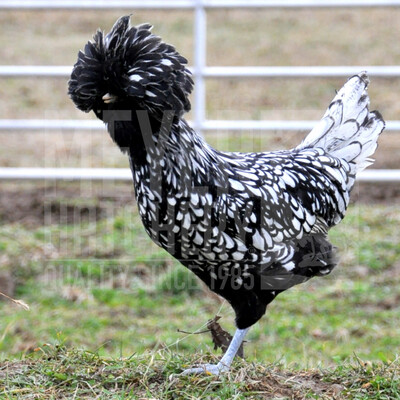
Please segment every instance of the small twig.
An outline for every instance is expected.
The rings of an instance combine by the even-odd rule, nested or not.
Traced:
[[[16,300],[5,294],[1,292],[0,291],[0,295],[6,298],[12,302],[25,309],[26,310],[30,310],[30,309],[29,305],[24,302],[25,301],[20,300]]]
[[[210,329],[205,330],[196,332],[190,332],[179,329],[177,329],[177,332],[186,334],[191,335],[197,334],[201,334],[210,332]]]

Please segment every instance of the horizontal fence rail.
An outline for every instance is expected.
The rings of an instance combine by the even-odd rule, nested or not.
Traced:
[[[362,66],[288,66],[236,67],[225,66],[205,67],[198,73],[194,67],[188,67],[194,75],[200,74],[206,78],[289,78],[342,77],[346,78],[365,70],[370,77],[389,78],[400,77],[400,66],[367,66]],[[69,78],[73,67],[67,66],[36,66],[4,65],[0,67],[0,77],[7,78],[28,78],[32,77],[55,78]]]
[[[194,94],[193,120],[190,124],[198,131],[213,131],[222,130],[236,131],[240,130],[257,131],[307,131],[312,129],[318,121],[286,120],[251,121],[247,120],[207,120],[205,116],[205,106],[206,92],[205,79],[285,78],[315,78],[348,77],[365,70],[371,77],[388,78],[400,78],[400,66],[274,66],[206,66],[206,10],[216,8],[315,8],[374,7],[400,7],[400,0],[214,0],[80,0],[0,0],[0,10],[42,10],[95,9],[99,10],[114,9],[188,9],[194,11],[194,65],[190,68],[193,73],[196,86]],[[55,179],[78,180],[84,179],[93,180],[131,180],[129,170],[119,169],[23,168],[0,168],[0,179]],[[45,132],[56,131],[104,131],[104,125],[98,120],[80,120],[2,119],[0,123],[0,133],[10,131],[18,132],[23,131]],[[0,78],[69,78],[72,66],[58,66],[2,65],[0,69]],[[360,174],[360,180],[369,182],[400,181],[400,170],[368,170]],[[386,131],[400,131],[400,121],[387,121]]]
[[[0,168],[0,179],[17,180],[67,180],[71,181],[84,180],[97,180],[132,181],[132,173],[129,169],[121,168]]]
[[[202,7],[207,8],[314,8],[337,7],[379,7],[400,6],[400,0],[297,0],[236,0],[202,0],[201,2],[193,0],[113,0],[84,0],[80,1],[76,0],[59,0],[55,1],[45,0],[2,0],[0,3],[0,9],[62,9],[122,9],[126,8],[133,9],[194,9],[200,2]]]
[[[310,131],[320,121],[316,120],[222,120],[205,120],[200,127],[204,131],[276,131],[280,130],[285,131]],[[33,119],[29,120],[15,119],[0,119],[0,133],[10,131],[34,131],[44,133],[50,131],[91,131],[96,132],[106,130],[104,123],[98,120],[39,120]],[[386,126],[385,131],[400,131],[400,120],[386,121]],[[192,126],[194,125],[193,121],[187,121]]]
[[[132,181],[132,173],[130,169],[126,168],[41,168],[0,168],[0,179],[7,180],[56,180],[75,181],[86,180],[101,181],[105,180],[114,181]],[[357,180],[361,182],[400,182],[400,174],[397,170],[383,169],[381,170],[365,170],[357,175]]]

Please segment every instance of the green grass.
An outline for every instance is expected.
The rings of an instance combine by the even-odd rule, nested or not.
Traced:
[[[48,216],[53,225],[11,223],[0,226],[1,262],[0,272],[9,272],[17,285],[14,297],[30,304],[30,312],[6,301],[0,302],[0,386],[3,398],[59,398],[100,396],[97,398],[194,398],[204,396],[223,399],[240,398],[271,398],[271,393],[280,398],[332,398],[333,391],[339,390],[342,399],[398,399],[398,350],[400,346],[400,285],[399,213],[396,205],[352,205],[342,223],[330,232],[331,240],[340,249],[341,263],[329,277],[315,279],[281,294],[269,307],[263,319],[250,330],[245,348],[246,362],[237,361],[231,374],[226,377],[179,378],[171,382],[167,376],[201,360],[217,359],[221,353],[214,350],[210,333],[192,334],[182,333],[203,331],[208,320],[219,314],[224,330],[234,332],[233,313],[229,305],[211,293],[185,269],[151,242],[145,235],[134,204],[107,203],[88,201],[89,206],[95,204],[100,215],[80,218],[84,202],[64,199],[59,202],[68,209],[68,218],[60,217],[60,208],[51,196]]]
[[[88,221],[77,224],[27,228],[20,224],[9,224],[0,228],[0,241],[4,250],[2,270],[10,270],[17,284],[15,297],[22,299],[32,307],[29,312],[18,308],[7,302],[0,302],[0,358],[25,357],[44,343],[56,343],[61,333],[69,345],[80,347],[108,356],[126,356],[167,345],[184,354],[212,348],[211,338],[205,334],[186,337],[177,330],[191,331],[201,330],[205,323],[217,313],[223,316],[222,324],[229,331],[234,331],[233,314],[229,305],[210,293],[202,284],[164,252],[156,247],[143,233],[137,213],[127,205],[112,216],[98,221]],[[352,206],[343,222],[332,231],[331,239],[340,248],[341,264],[328,278],[318,278],[283,293],[268,308],[266,316],[250,330],[246,353],[249,360],[261,360],[291,364],[296,363],[299,368],[334,364],[349,357],[354,353],[365,359],[386,361],[394,359],[400,345],[399,309],[400,289],[398,282],[400,265],[399,234],[396,228],[400,222],[397,207],[369,206]]]
[[[126,358],[116,358],[102,357],[96,352],[72,349],[61,342],[55,345],[45,345],[36,349],[33,355],[21,361],[5,362],[0,368],[0,390],[3,399],[64,399],[68,398],[91,399],[205,399],[297,399],[340,399],[391,400],[400,398],[400,366],[399,361],[374,363],[364,362],[356,357],[345,361],[339,366],[328,369],[314,369],[299,371],[277,363],[270,364],[257,362],[249,363],[237,359],[232,372],[219,377],[209,376],[181,376],[177,375],[186,367],[200,362],[215,362],[215,356],[208,354],[201,354],[183,356],[169,350],[133,354]]]

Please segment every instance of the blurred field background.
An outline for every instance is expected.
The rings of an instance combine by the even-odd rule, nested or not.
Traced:
[[[188,353],[213,351],[209,334],[191,335],[179,334],[178,329],[191,332],[204,328],[204,324],[217,313],[222,316],[221,324],[233,333],[233,314],[229,306],[207,290],[146,237],[139,221],[130,184],[107,183],[29,182],[0,182],[0,290],[25,301],[32,309],[27,313],[8,302],[0,301],[0,359],[13,359],[32,354],[45,343],[61,343],[115,357],[166,347],[176,352]],[[331,237],[341,254],[341,265],[326,279],[317,279],[282,294],[269,308],[265,317],[249,333],[245,351],[249,361],[281,362],[300,368],[334,365],[355,355],[367,360],[395,360],[400,344],[400,237],[399,188],[395,185],[361,184],[354,189],[354,202],[343,223],[332,231]],[[257,10],[213,10],[208,13],[208,65],[397,65],[400,61],[400,8],[378,8],[374,9]],[[0,12],[0,64],[45,65],[73,65],[78,51],[99,27],[107,31],[118,17],[128,11],[39,12]],[[246,79],[241,81],[222,79],[207,81],[207,118],[215,119],[319,119],[344,79]],[[128,167],[128,161],[111,142],[106,132],[52,132],[16,132],[0,134],[0,165],[12,167]],[[66,92],[66,79],[1,79],[0,92],[0,118],[94,118],[76,111]],[[138,11],[133,14],[133,23],[152,22],[155,32],[171,43],[192,62],[192,13],[181,11]],[[300,141],[304,133],[282,132],[209,132],[206,140],[222,150],[257,151],[289,147]],[[387,120],[400,120],[400,79],[370,79],[371,109],[378,108]],[[376,157],[376,168],[400,168],[400,132],[388,132],[382,135]]]

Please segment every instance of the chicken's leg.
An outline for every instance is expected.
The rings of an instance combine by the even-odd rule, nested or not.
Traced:
[[[220,361],[216,364],[203,364],[198,367],[184,370],[181,374],[182,375],[194,374],[207,373],[215,375],[219,375],[221,372],[225,372],[229,370],[232,362],[239,348],[243,341],[245,336],[249,329],[250,328],[244,329],[237,329],[228,348],[226,352]]]

